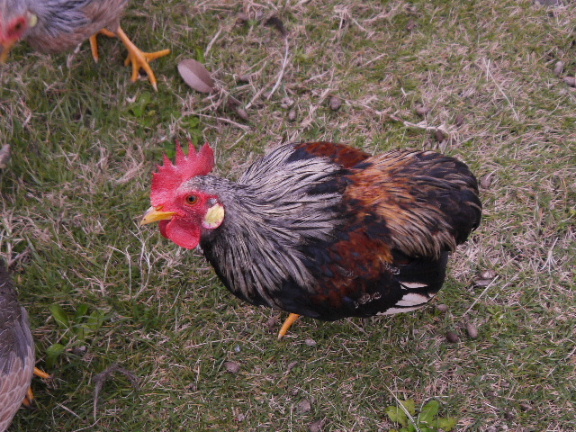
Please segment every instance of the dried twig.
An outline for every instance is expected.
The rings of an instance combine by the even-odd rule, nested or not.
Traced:
[[[268,95],[266,99],[269,100],[279,87],[285,72],[286,68],[288,64],[289,49],[289,45],[288,38],[285,38],[285,53],[281,69],[278,75],[278,77],[274,86]]]
[[[116,362],[108,368],[94,377],[94,380],[96,384],[94,391],[93,415],[96,420],[97,413],[99,396],[105,383],[115,372],[119,372],[123,374],[128,377],[133,387],[137,390],[139,389],[139,380],[137,376],[132,372],[120,366]]]
[[[205,50],[204,55],[205,56],[207,56],[213,45],[221,33],[223,29],[221,27],[208,44]]]
[[[245,131],[249,131],[251,130],[250,126],[245,125],[238,123],[226,118],[222,117],[212,116],[195,112],[193,113],[187,113],[184,115],[195,115],[200,117],[213,118],[232,125],[237,127]]]
[[[515,120],[519,121],[520,119],[519,115],[515,109],[513,104],[494,77],[491,71],[490,70],[490,60],[483,59],[486,75],[492,80],[498,90],[502,95],[505,99],[510,107],[514,115]]]
[[[402,123],[407,127],[411,127],[435,132],[436,131],[441,131],[449,135],[449,133],[444,125],[436,126],[431,126],[424,122],[415,123],[404,120],[396,116],[391,114],[389,118],[395,121]]]

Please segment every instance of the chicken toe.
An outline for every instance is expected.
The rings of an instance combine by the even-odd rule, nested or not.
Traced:
[[[123,30],[119,27],[115,34],[122,40],[129,52],[125,65],[129,65],[132,64],[132,75],[131,79],[133,82],[137,81],[141,68],[145,71],[148,76],[151,83],[155,90],[157,90],[157,80],[153,71],[149,64],[149,62],[156,59],[170,54],[170,49],[167,49],[155,52],[149,53],[141,51],[128,37]]]
[[[286,320],[280,330],[278,336],[278,340],[281,340],[288,332],[291,327],[300,317],[300,315],[292,313],[291,312],[289,316]]]

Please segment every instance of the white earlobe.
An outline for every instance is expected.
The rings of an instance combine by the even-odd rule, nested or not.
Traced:
[[[204,219],[201,225],[206,229],[213,229],[217,228],[221,225],[224,220],[225,215],[225,211],[223,206],[219,204],[216,204],[208,210]]]

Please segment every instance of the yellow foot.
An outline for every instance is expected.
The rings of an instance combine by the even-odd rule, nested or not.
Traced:
[[[288,332],[291,327],[300,317],[300,315],[292,313],[291,312],[289,316],[286,320],[280,330],[278,336],[278,340],[281,340]]]
[[[99,50],[98,46],[97,35],[95,34],[89,38],[90,45],[93,58],[96,63],[100,62],[99,61]]]
[[[34,394],[31,387],[28,390],[26,395],[22,403],[24,406],[28,407],[28,408],[32,406],[34,399]],[[44,379],[48,379],[52,378],[52,376],[45,372],[35,367],[34,370],[34,375]]]
[[[154,73],[149,64],[149,62],[158,58],[168,55],[171,51],[167,49],[151,53],[141,51],[128,37],[120,27],[119,27],[116,34],[122,41],[125,45],[129,53],[125,63],[126,66],[132,64],[132,75],[131,79],[134,83],[139,77],[140,68],[144,70],[148,76],[153,87],[157,92],[157,81]]]
[[[153,87],[157,92],[157,80],[154,73],[149,64],[152,61],[156,59],[170,54],[171,50],[167,49],[151,53],[141,51],[128,37],[123,30],[119,27],[116,33],[104,28],[94,35],[89,38],[93,58],[96,63],[100,59],[97,38],[98,35],[104,35],[108,37],[116,37],[120,38],[127,48],[129,53],[125,63],[126,66],[132,64],[132,75],[131,79],[134,83],[139,78],[140,70],[143,69],[148,76]]]
[[[34,375],[44,379],[48,379],[52,378],[52,376],[36,367],[34,369]]]
[[[92,55],[95,62],[98,63],[100,58],[99,54],[99,50],[97,38],[98,35],[101,34],[108,37],[116,37],[116,35],[112,32],[104,28],[94,35],[89,38],[89,40],[91,48]]]

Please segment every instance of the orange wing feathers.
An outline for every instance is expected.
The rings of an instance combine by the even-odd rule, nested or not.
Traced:
[[[454,159],[432,152],[421,152],[400,150],[367,159],[362,169],[353,169],[352,184],[347,191],[347,196],[380,218],[387,228],[393,245],[408,255],[438,258],[443,251],[453,251],[457,245],[465,241],[469,233],[479,225],[481,210],[476,180],[470,173],[466,165]]]
[[[370,155],[360,150],[346,145],[327,142],[313,142],[311,143],[300,143],[295,145],[296,151],[303,150],[311,156],[322,157],[326,157],[335,163],[345,168],[351,168],[366,159],[370,157]]]

